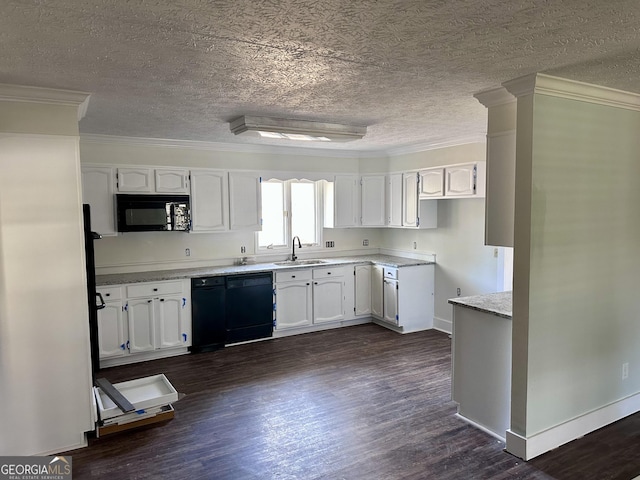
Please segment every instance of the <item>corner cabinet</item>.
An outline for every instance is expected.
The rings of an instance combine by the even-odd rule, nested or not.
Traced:
[[[97,291],[104,296],[106,307],[98,312],[98,336],[101,367],[105,367],[188,353],[187,347],[191,346],[191,327],[190,282],[186,280],[130,284],[120,286],[98,287]]]
[[[470,163],[424,169],[419,171],[419,199],[446,199],[470,197],[484,197],[485,193],[485,170],[486,166],[485,162],[474,162]]]

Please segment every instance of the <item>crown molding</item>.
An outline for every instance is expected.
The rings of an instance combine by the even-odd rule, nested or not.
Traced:
[[[78,122],[86,115],[90,97],[90,94],[86,92],[38,87],[7,84],[0,84],[0,101],[9,101],[72,106],[77,107]]]
[[[296,147],[286,147],[270,145],[240,144],[173,139],[118,136],[95,134],[80,134],[80,144],[92,144],[170,148],[188,148],[221,152],[274,154],[281,155],[312,156],[316,157],[361,159],[389,157],[421,152],[443,148],[463,145],[473,143],[485,143],[487,138],[483,135],[473,136],[435,144],[417,144],[385,150],[346,150]]]
[[[285,155],[310,156],[336,158],[359,158],[362,152],[349,150],[291,147],[268,145],[240,144],[174,139],[118,136],[95,134],[80,134],[80,143],[93,144],[172,148],[186,148],[222,152],[245,153],[253,153]]]
[[[517,97],[533,94],[538,94],[602,105],[631,110],[640,111],[640,94],[633,93],[615,89],[557,77],[545,74],[538,73],[529,75],[505,82],[501,84],[512,94]]]
[[[473,95],[479,102],[487,108],[510,103],[516,102],[517,98],[504,87],[499,87],[481,91]]]
[[[486,143],[486,134],[479,134],[477,135],[469,136],[436,143],[423,143],[404,146],[388,149],[382,152],[390,157],[394,157],[408,154],[417,153],[444,148],[453,147],[476,143]]]

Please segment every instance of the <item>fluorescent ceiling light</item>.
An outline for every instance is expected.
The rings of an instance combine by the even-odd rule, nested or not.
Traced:
[[[366,126],[357,126],[329,123],[268,117],[249,116],[245,115],[230,122],[230,129],[236,136],[240,134],[258,136],[265,138],[272,138],[307,141],[336,141],[341,142],[361,139],[366,133]]]

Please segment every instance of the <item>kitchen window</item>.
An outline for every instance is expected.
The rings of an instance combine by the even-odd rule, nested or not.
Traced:
[[[270,179],[262,182],[262,214],[263,220],[262,231],[257,233],[258,251],[265,253],[270,250],[290,249],[292,237],[298,236],[305,247],[319,247],[321,243],[322,224],[321,220],[320,197],[321,187],[319,182],[297,179],[289,180]]]

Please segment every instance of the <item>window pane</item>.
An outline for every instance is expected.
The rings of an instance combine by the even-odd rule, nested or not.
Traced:
[[[270,245],[277,246],[282,246],[287,244],[285,236],[285,218],[284,213],[285,209],[284,202],[284,184],[279,181],[262,182],[262,210],[263,220],[262,231],[259,232],[259,238],[258,242],[260,247],[265,247]]]
[[[302,243],[309,244],[315,244],[317,241],[316,228],[316,206],[315,183],[306,183],[291,182],[291,228],[292,236],[299,236]]]

